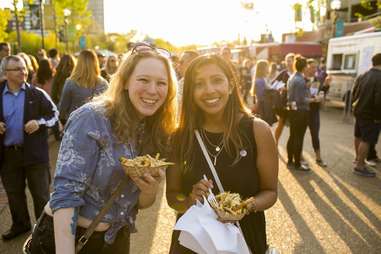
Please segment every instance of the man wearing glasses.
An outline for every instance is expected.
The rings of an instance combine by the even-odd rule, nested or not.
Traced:
[[[47,128],[53,126],[58,119],[58,112],[54,104],[45,92],[26,83],[27,70],[23,59],[17,56],[8,56],[3,59],[2,68],[7,81],[0,83],[0,174],[5,190],[7,194],[12,218],[12,225],[11,229],[2,235],[3,240],[9,240],[30,230],[31,226],[27,206],[25,192],[26,180],[33,199],[35,216],[38,218],[44,206],[49,199],[49,186],[50,180],[48,150],[48,137]]]

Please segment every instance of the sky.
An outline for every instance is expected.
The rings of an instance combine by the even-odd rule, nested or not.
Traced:
[[[258,40],[261,34],[268,30],[271,30],[276,40],[280,42],[282,33],[294,31],[295,27],[293,17],[292,5],[297,0],[254,0],[254,9],[250,11],[245,10],[241,8],[240,0],[137,0],[133,1],[125,0],[105,0],[105,26],[106,32],[113,32],[126,33],[133,29],[137,29],[142,37],[146,34],[154,38],[162,38],[178,46],[192,44],[209,45],[216,41],[237,39],[239,33],[241,39],[245,38]]]
[[[106,32],[111,32],[126,33],[133,29],[139,32],[136,40],[141,40],[147,35],[154,38],[162,38],[178,46],[193,44],[204,45],[209,45],[216,41],[229,41],[236,40],[240,34],[241,39],[245,38],[257,40],[260,38],[260,34],[270,30],[273,33],[275,40],[280,41],[282,33],[295,31],[294,14],[291,6],[296,2],[304,3],[308,0],[104,0],[105,16],[105,28]],[[308,12],[306,8],[304,10],[304,22],[302,26],[306,30],[311,30],[311,25],[308,20]],[[254,9],[249,11],[242,8],[240,2],[250,1],[254,3]],[[9,6],[12,0],[0,0],[0,7]]]

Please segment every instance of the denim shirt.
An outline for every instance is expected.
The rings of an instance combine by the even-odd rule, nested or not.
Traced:
[[[309,90],[306,84],[306,82],[302,74],[298,72],[297,72],[293,75],[292,75],[288,81],[288,102],[291,103],[294,101],[296,102],[298,112],[299,111],[308,111],[309,109],[309,100],[308,102],[309,94]]]
[[[123,144],[117,141],[113,135],[110,122],[104,113],[104,109],[102,105],[93,103],[88,103],[72,113],[65,128],[65,133],[61,144],[56,166],[56,170],[53,185],[53,191],[50,198],[50,206],[54,214],[58,209],[65,208],[78,208],[79,214],[88,219],[93,220],[112,194],[115,189],[122,178],[126,177],[118,158],[122,156],[129,158],[135,157],[135,149],[133,144]],[[134,223],[136,218],[138,197],[140,192],[132,180],[128,178],[128,183],[121,195],[116,200],[102,220],[111,225],[105,234],[105,242],[112,243],[114,240],[118,231],[124,226],[128,226],[131,233],[135,231]]]

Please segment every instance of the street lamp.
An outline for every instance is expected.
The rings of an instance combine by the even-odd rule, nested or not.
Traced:
[[[332,13],[332,37],[336,37],[337,27],[336,29],[338,17],[337,12],[341,7],[341,0],[332,0],[330,4],[330,6],[333,12]]]
[[[76,33],[76,41],[79,36],[79,44],[81,43],[81,36],[82,38],[81,33],[82,26],[81,24],[77,24],[75,25]],[[73,47],[75,51],[75,47],[74,45],[76,44],[73,44]],[[81,45],[79,45],[79,47],[81,50]]]
[[[341,8],[341,0],[333,0],[330,5],[331,9],[333,9],[335,11]]]
[[[17,52],[21,52],[21,39],[19,23],[20,23],[19,20],[18,11],[20,8],[20,3],[22,3],[15,0],[13,0],[12,5],[14,11],[16,27],[17,43]],[[22,9],[22,6],[21,7]]]
[[[67,8],[66,7],[63,11],[64,17],[65,33],[65,37],[66,49],[67,53],[69,51],[68,36],[68,27],[69,21],[68,17],[71,15],[71,10]]]

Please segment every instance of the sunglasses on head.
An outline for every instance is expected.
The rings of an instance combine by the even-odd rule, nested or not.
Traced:
[[[141,52],[153,51],[164,57],[169,58],[171,57],[171,53],[167,50],[163,48],[154,47],[148,43],[142,42],[137,42],[132,49],[131,54],[133,54]]]

